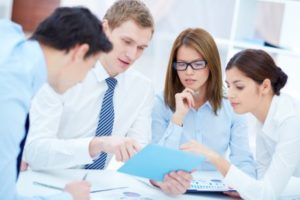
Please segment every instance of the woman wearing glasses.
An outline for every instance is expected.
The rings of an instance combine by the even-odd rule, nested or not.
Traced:
[[[222,81],[222,73],[220,59],[217,47],[211,35],[203,29],[198,28],[194,29],[187,29],[180,33],[173,45],[170,55],[163,94],[157,95],[152,114],[152,142],[165,146],[178,149],[181,144],[194,140],[209,147],[223,156],[230,149],[229,157],[232,163],[251,176],[255,176],[255,169],[253,159],[249,149],[247,127],[246,122],[244,117],[236,115],[233,111],[228,100],[223,98]],[[213,170],[215,169],[209,162],[204,162],[199,170]],[[170,190],[165,189],[166,193],[175,193]]]
[[[291,176],[295,176],[300,177],[300,102],[286,94],[280,94],[281,87],[282,89],[287,81],[287,75],[277,66],[272,58],[265,52],[261,50],[245,50],[236,54],[229,62],[226,68],[226,81],[228,88],[228,97],[236,113],[245,113],[249,112],[257,118],[256,143],[257,175],[257,180],[250,177],[242,172],[232,163],[232,164],[220,156],[217,152],[194,141],[180,146],[183,150],[195,152],[206,156],[209,161],[213,163],[216,167],[225,177],[224,181],[229,185],[235,188],[243,198],[257,200],[268,200],[277,199],[287,184]]]

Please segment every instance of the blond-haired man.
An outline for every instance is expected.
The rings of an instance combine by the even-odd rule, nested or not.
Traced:
[[[145,4],[137,0],[119,0],[114,3],[105,14],[103,21],[104,31],[113,45],[113,50],[106,54],[102,54],[97,65],[89,73],[83,82],[72,88],[63,97],[57,94],[46,84],[34,100],[30,114],[31,126],[25,149],[25,159],[33,169],[52,169],[80,167],[90,169],[105,169],[112,155],[115,155],[118,161],[126,161],[151,140],[151,114],[154,95],[154,90],[149,80],[130,67],[143,53],[148,46],[154,32],[154,20]],[[167,181],[173,185],[178,182]],[[188,180],[191,175],[187,174]],[[166,192],[171,193],[166,188]]]

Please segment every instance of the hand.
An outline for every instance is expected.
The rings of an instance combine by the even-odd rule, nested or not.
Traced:
[[[188,88],[186,88],[180,93],[175,94],[175,100],[176,108],[173,116],[172,119],[173,122],[179,125],[182,125],[182,122],[185,115],[186,115],[190,108],[194,107],[194,99],[192,93],[193,95],[194,91]]]
[[[237,192],[225,192],[223,193],[235,199],[241,199],[241,197],[239,193]]]
[[[180,93],[175,94],[176,111],[175,112],[182,114],[186,114],[190,108],[194,107],[194,100],[193,95],[194,91],[192,89],[186,88]]]
[[[180,146],[180,148],[181,150],[191,152],[195,154],[202,155],[203,155],[209,159],[211,155],[212,156],[216,154],[216,153],[203,145],[194,140],[193,140],[189,142]]]
[[[153,184],[153,185],[158,187],[164,192],[167,194],[172,195],[179,195],[185,193],[186,191],[190,186],[192,180],[192,176],[191,173],[183,171],[178,171],[176,172],[172,172],[166,175],[163,182],[159,182],[152,180],[149,181]]]
[[[23,160],[22,159],[20,166],[20,171],[26,171],[28,168],[28,163]]]
[[[95,152],[93,156],[91,153],[92,158],[93,157],[97,155],[101,152],[103,151],[103,152],[115,154],[117,162],[118,161],[122,161],[122,162],[126,161],[130,158],[141,149],[141,146],[133,139],[127,137],[113,136],[103,136],[101,137],[96,137],[91,141],[90,148],[90,152],[93,151]]]
[[[193,140],[188,143],[181,145],[180,148],[181,150],[191,152],[196,154],[203,155],[207,158],[207,160],[211,162],[223,176],[227,176],[226,175],[229,170],[231,164],[225,159],[217,153],[201,144],[196,141],[193,141]]]
[[[90,184],[86,181],[79,181],[77,182],[72,182],[66,185],[64,189],[65,191],[70,193],[72,195],[73,199],[74,200],[89,200],[90,198]]]

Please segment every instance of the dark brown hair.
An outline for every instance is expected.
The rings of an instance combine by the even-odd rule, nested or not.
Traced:
[[[262,50],[247,49],[242,51],[241,51],[233,56],[230,60],[227,65],[226,70],[229,70],[235,67],[239,70],[243,72],[246,76],[250,78],[259,84],[260,84],[266,79],[270,79],[273,91],[276,95],[280,95],[280,91],[285,85],[287,81],[288,77],[281,69],[281,68],[276,65],[273,59],[269,54]]]
[[[217,114],[217,110],[221,107],[222,97],[223,97],[222,78],[222,74],[220,58],[218,50],[215,41],[209,33],[203,29],[197,28],[193,29],[189,28],[179,34],[179,35],[174,42],[170,55],[169,60],[166,76],[164,92],[164,99],[166,104],[174,111],[175,109],[175,94],[182,91],[184,87],[180,81],[177,72],[173,67],[173,63],[178,58],[176,58],[178,50],[183,45],[194,49],[202,55],[203,59],[207,61],[207,65],[209,70],[209,76],[207,82],[207,89],[206,91],[207,99],[211,104],[213,108],[214,113]]]

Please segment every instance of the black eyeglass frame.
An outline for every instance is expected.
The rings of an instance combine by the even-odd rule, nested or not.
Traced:
[[[190,67],[194,70],[201,70],[206,68],[207,66],[207,61],[205,60],[195,60],[191,62],[187,62],[179,61],[180,62],[174,61],[173,64],[173,68],[178,71],[184,71],[187,70],[188,66],[192,66]],[[204,62],[204,66],[200,68],[196,68],[198,67],[194,68],[196,67],[192,65],[195,63],[197,63],[198,62]],[[178,63],[185,64],[185,68],[183,69],[179,69],[179,70],[177,69],[177,65]]]

